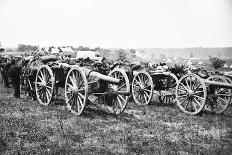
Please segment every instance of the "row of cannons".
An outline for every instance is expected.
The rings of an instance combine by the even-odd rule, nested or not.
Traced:
[[[162,67],[157,69],[139,69],[135,67],[134,69],[125,69],[124,64],[116,65],[106,72],[90,69],[94,65],[91,63],[87,65],[83,63],[69,64],[48,56],[42,56],[39,60],[29,59],[24,65],[22,73],[22,87],[28,96],[33,96],[37,99],[39,103],[46,106],[50,104],[58,94],[57,88],[62,87],[64,91],[65,102],[69,111],[76,115],[81,115],[85,108],[90,103],[90,98],[103,101],[104,106],[109,107],[110,111],[115,114],[120,114],[125,110],[128,104],[130,95],[134,101],[134,102],[140,105],[148,105],[151,101],[154,95],[159,95],[160,102],[165,103],[170,102],[174,103],[184,112],[193,115],[199,114],[203,110],[208,110],[214,113],[219,114],[223,113],[228,107],[231,102],[231,97],[232,81],[227,76],[217,75],[208,76],[192,72],[185,73],[180,76],[164,69]]]

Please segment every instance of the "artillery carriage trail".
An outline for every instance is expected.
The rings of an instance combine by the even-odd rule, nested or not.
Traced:
[[[26,92],[30,95],[34,94],[39,103],[48,106],[58,93],[57,89],[62,86],[64,89],[65,102],[69,111],[76,115],[81,115],[85,108],[90,102],[92,98],[99,101],[103,101],[103,105],[98,102],[98,105],[105,107],[112,113],[116,114],[120,114],[126,109],[130,94],[137,105],[148,105],[151,101],[155,91],[159,91],[159,98],[161,103],[176,103],[180,110],[188,114],[195,115],[200,113],[204,109],[219,114],[223,113],[228,107],[231,102],[232,92],[232,83],[231,79],[225,76],[214,75],[207,78],[195,73],[186,74],[179,79],[174,74],[169,71],[153,69],[152,70],[140,69],[129,70],[124,68],[121,66],[117,66],[106,75],[100,73],[89,69],[88,65],[81,66],[78,64],[69,64],[61,62],[56,57],[47,56],[43,56],[38,60],[33,60],[25,66],[25,71],[24,81],[26,81]]]

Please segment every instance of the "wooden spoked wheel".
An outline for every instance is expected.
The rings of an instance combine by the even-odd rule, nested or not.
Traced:
[[[109,89],[113,90],[114,92],[118,92],[118,94],[115,94],[111,96],[112,106],[113,112],[114,114],[118,114],[122,113],[125,109],[128,103],[129,95],[125,94],[128,93],[130,93],[130,86],[128,77],[125,71],[120,69],[113,69],[109,74],[109,76],[118,79],[120,79],[120,83],[118,84],[109,84]]]
[[[215,94],[215,96],[211,96],[209,95],[207,98],[207,104],[205,105],[205,109],[217,114],[220,114],[224,112],[228,107],[231,102],[231,89],[219,87],[214,86],[210,86],[210,89],[213,89],[211,90],[209,90],[211,95],[212,94]],[[229,83],[225,77],[216,75],[215,75],[208,77],[208,80],[213,81],[227,83]]]
[[[53,93],[54,83],[55,79],[54,78],[53,73],[50,67],[46,65],[42,65],[38,70],[36,75],[35,84],[36,96],[39,103],[46,106],[50,104],[52,97]]]
[[[81,68],[75,67],[74,67],[70,69],[67,75],[65,83],[65,98],[68,110],[72,112],[74,114],[79,116],[80,115],[81,115],[86,105],[87,100],[88,96],[88,85],[85,73],[84,72]]]
[[[166,83],[165,89],[160,91],[159,92],[160,97],[159,98],[160,102],[166,104],[172,104],[176,102],[175,92],[178,80],[178,78],[173,74],[171,73],[165,77]]]
[[[134,76],[132,83],[132,95],[134,100],[136,104],[141,105],[148,105],[152,99],[154,86],[153,83],[151,76],[146,72],[140,72]]]
[[[223,76],[227,81],[229,84],[232,84],[232,80],[228,77],[227,76]],[[232,103],[232,98],[230,101],[230,106]],[[232,93],[232,92],[231,91],[231,93]]]
[[[187,74],[178,81],[176,89],[176,98],[178,107],[184,112],[193,115],[195,115],[202,111],[205,105],[207,93],[206,86],[203,80],[198,76],[194,74]]]

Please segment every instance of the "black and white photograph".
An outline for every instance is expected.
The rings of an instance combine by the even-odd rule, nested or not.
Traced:
[[[232,155],[232,0],[0,0],[0,155],[116,155],[120,154],[124,155]]]

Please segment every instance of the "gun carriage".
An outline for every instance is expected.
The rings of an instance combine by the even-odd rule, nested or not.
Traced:
[[[175,102],[175,87],[178,80],[176,76],[172,73],[169,71],[167,71],[167,68],[163,66],[159,66],[156,68],[150,68],[144,64],[139,63],[135,63],[128,67],[128,65],[123,64],[119,64],[118,68],[124,68],[124,69],[130,78],[131,90],[132,97],[136,104],[141,105],[146,105],[150,103],[154,94],[155,94],[154,89],[158,92],[159,97],[159,101],[166,104],[170,103]]]
[[[224,76],[217,75],[207,76],[203,74],[196,74],[190,73],[185,75],[178,81],[176,89],[176,98],[178,107],[184,112],[193,115],[195,115],[199,113],[204,109],[209,110],[217,114],[221,114],[222,113],[227,109],[229,104],[231,103],[231,99],[232,95],[231,93],[232,85],[228,79]]]
[[[158,67],[158,68],[145,71],[140,71],[135,74],[133,79],[132,82],[132,95],[135,102],[140,105],[145,105],[149,104],[154,94],[154,90],[158,92],[159,97],[159,101],[166,104],[175,102],[175,95],[174,91],[178,80],[176,76],[172,73],[166,69],[161,66]]]
[[[43,56],[40,61],[43,63],[37,63],[37,65],[33,65],[29,66],[32,72],[35,77],[34,88],[37,100],[40,104],[45,105],[49,105],[55,95],[57,95],[58,91],[56,91],[58,87],[64,87],[64,92],[65,100],[67,107],[73,114],[78,115],[82,113],[86,106],[89,101],[90,96],[100,97],[104,98],[105,103],[110,108],[112,113],[118,114],[122,113],[125,109],[127,105],[128,101],[128,97],[130,93],[130,89],[128,77],[124,71],[120,69],[114,69],[107,75],[102,74],[89,68],[92,68],[93,64],[86,65],[82,63],[76,63],[70,64],[64,63],[59,60],[58,61],[54,59],[51,62],[51,56]],[[36,62],[40,60],[34,61]]]

